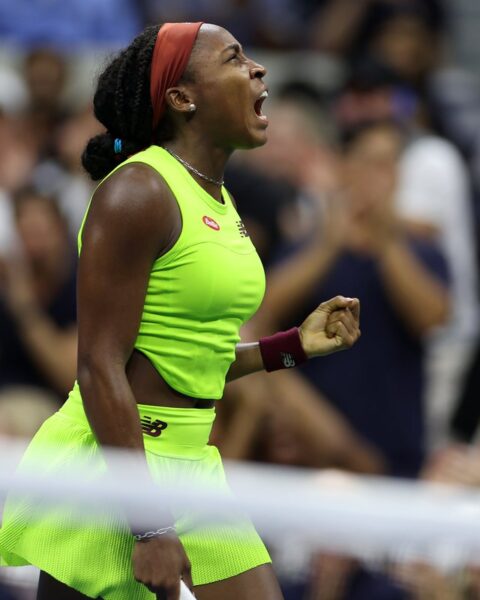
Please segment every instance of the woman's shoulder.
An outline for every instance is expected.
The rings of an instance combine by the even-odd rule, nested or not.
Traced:
[[[128,162],[120,167],[99,185],[93,194],[90,212],[108,214],[110,218],[126,218],[135,222],[141,220],[157,222],[162,222],[167,218],[175,213],[176,203],[170,190],[163,177],[151,166],[143,162]]]
[[[177,236],[181,226],[181,218],[177,204],[166,182],[156,170],[143,162],[128,162],[117,169],[98,186],[94,193],[80,234],[83,241],[94,238],[99,235],[136,241],[142,240],[146,243],[148,239],[159,240],[162,248],[164,244],[169,244],[171,238]]]

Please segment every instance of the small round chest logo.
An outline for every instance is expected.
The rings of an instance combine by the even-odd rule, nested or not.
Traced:
[[[202,220],[204,224],[213,229],[217,231],[221,228],[220,227],[218,223],[212,218],[208,216],[203,216]]]

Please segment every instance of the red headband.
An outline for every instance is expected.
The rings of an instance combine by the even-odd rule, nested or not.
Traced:
[[[165,110],[165,94],[168,88],[176,85],[185,71],[195,41],[202,22],[195,23],[166,23],[160,27],[154,48],[151,69],[150,93],[153,110],[153,130],[155,131]]]

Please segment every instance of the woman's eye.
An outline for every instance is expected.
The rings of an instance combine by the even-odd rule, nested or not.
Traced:
[[[234,55],[230,57],[229,61],[235,60],[239,58],[239,55],[238,54],[234,54]]]

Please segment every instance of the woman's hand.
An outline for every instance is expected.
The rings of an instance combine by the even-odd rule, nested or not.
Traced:
[[[151,592],[159,595],[162,600],[178,600],[180,596],[180,578],[192,590],[193,586],[191,576],[191,566],[182,544],[175,534],[165,534],[145,541],[140,541],[135,543],[132,557],[134,576],[137,581],[145,585]]]
[[[306,318],[299,328],[302,345],[305,352],[309,358],[328,354],[350,348],[358,339],[360,335],[359,323],[360,309],[360,303],[358,299],[346,298],[342,296],[338,296],[321,304]]]

